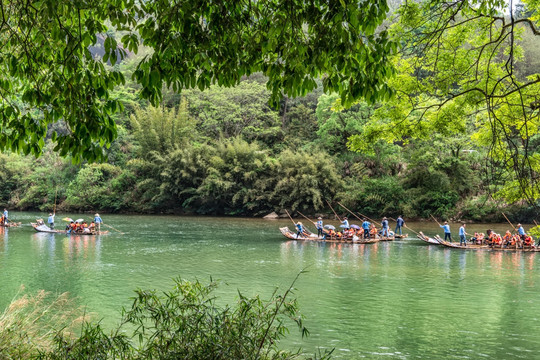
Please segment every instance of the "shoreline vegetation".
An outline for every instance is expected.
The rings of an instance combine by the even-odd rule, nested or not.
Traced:
[[[99,322],[91,321],[93,314],[88,314],[65,293],[56,297],[42,290],[34,295],[26,293],[24,287],[0,316],[0,359],[38,359],[49,360],[72,359],[147,359],[170,358],[213,359],[329,359],[332,351],[319,352],[313,356],[307,356],[299,350],[292,352],[280,348],[279,340],[289,333],[287,326],[293,324],[297,325],[302,337],[310,335],[304,326],[292,288],[301,272],[284,293],[273,292],[268,300],[261,299],[258,295],[252,298],[245,297],[239,291],[236,306],[218,305],[213,292],[219,284],[212,280],[206,286],[198,281],[193,282],[177,279],[172,290],[164,292],[153,290],[136,290],[131,308],[123,309],[119,324],[110,330],[103,329]]]
[[[0,205],[12,210],[49,212],[56,206],[58,212],[94,212],[129,214],[216,215],[247,217],[262,217],[272,212],[282,215],[284,210],[328,217],[333,215],[326,202],[338,203],[374,218],[403,215],[407,219],[427,219],[431,216],[459,221],[502,222],[501,210],[516,221],[529,222],[539,215],[538,207],[522,200],[513,185],[502,178],[496,181],[486,176],[485,158],[489,148],[466,140],[467,150],[463,144],[465,133],[454,136],[433,135],[429,140],[412,139],[407,143],[370,142],[370,151],[350,151],[347,138],[367,126],[373,106],[361,103],[337,112],[332,110],[338,100],[338,95],[326,95],[318,88],[304,97],[284,100],[278,109],[269,107],[270,92],[265,88],[263,75],[256,74],[233,88],[212,87],[206,91],[186,90],[180,95],[165,92],[163,106],[156,108],[135,98],[136,86],[128,81],[117,94],[126,104],[126,110],[115,118],[119,136],[107,150],[108,161],[104,163],[77,163],[56,153],[51,142],[46,143],[44,154],[38,158],[10,153],[0,153]],[[128,78],[133,65],[128,62],[120,67]],[[60,132],[64,124],[59,122],[53,126]]]
[[[404,4],[392,10],[389,32],[372,39],[386,43],[386,35],[402,39],[405,52],[388,51],[385,61],[380,48],[375,52],[386,71],[373,73],[381,93],[363,93],[320,77],[332,68],[309,72],[309,81],[298,81],[296,66],[290,88],[280,89],[281,71],[265,72],[257,66],[244,68],[233,76],[220,77],[236,60],[218,68],[211,80],[203,70],[197,83],[194,78],[183,86],[166,87],[167,74],[160,74],[158,65],[151,72],[146,61],[166,61],[157,55],[162,47],[142,44],[137,37],[111,27],[101,43],[77,49],[96,60],[102,70],[113,75],[103,91],[109,101],[103,130],[89,134],[89,123],[76,116],[62,117],[66,108],[59,107],[44,120],[45,112],[28,105],[40,98],[31,94],[14,102],[41,132],[6,130],[0,158],[0,205],[15,210],[57,211],[150,214],[178,214],[259,217],[284,209],[322,215],[332,214],[325,201],[342,203],[373,218],[402,215],[408,219],[427,219],[432,215],[442,219],[494,222],[503,221],[501,210],[516,221],[529,222],[540,214],[537,160],[540,149],[538,127],[533,126],[539,115],[537,106],[538,80],[519,85],[519,91],[506,89],[501,80],[485,86],[490,96],[461,96],[485,87],[476,81],[494,79],[490,69],[506,70],[511,62],[511,75],[513,86],[535,76],[538,68],[538,47],[530,46],[538,36],[519,23],[520,35],[511,44],[520,57],[490,59],[493,53],[513,53],[505,42],[494,46],[488,25],[472,21],[491,17],[496,12],[490,4],[473,11],[486,11],[486,18],[466,13],[464,36],[453,36],[453,31],[438,38],[439,46],[413,51],[424,28],[421,21],[431,10],[431,4]],[[129,42],[133,50],[108,64],[100,62],[103,55],[107,61],[120,43]],[[520,8],[519,15],[528,20],[538,10],[536,3]],[[27,76],[25,68],[10,54],[18,75]],[[348,64],[352,55],[363,57],[365,52],[350,52],[339,69]],[[449,63],[437,61],[440,50],[445,52],[444,59],[455,59]],[[140,35],[149,35],[156,29],[150,24]],[[453,53],[451,49],[470,49],[473,43],[474,51]],[[330,26],[331,30],[353,29],[349,26]],[[6,151],[40,155],[38,159]],[[491,97],[507,99],[495,106]],[[400,89],[396,94],[381,94],[388,89]],[[382,18],[372,19],[362,16],[363,21],[382,22]],[[374,85],[362,77],[361,87]],[[514,27],[502,26],[501,31],[513,31]],[[478,64],[486,62],[487,68],[480,71]],[[196,55],[198,65],[208,64]],[[19,117],[19,112],[10,108],[9,113]],[[420,38],[430,43],[428,33]],[[527,109],[513,104],[530,104]],[[359,81],[354,75],[347,83]],[[355,75],[356,65],[347,74]],[[333,64],[329,59],[318,64]]]

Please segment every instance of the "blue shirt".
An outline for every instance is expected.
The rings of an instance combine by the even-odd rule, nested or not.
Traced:
[[[296,225],[298,232],[303,232],[303,226],[300,224],[296,224]]]
[[[323,227],[323,222],[322,220],[318,220],[316,224],[317,229],[322,229]]]
[[[48,222],[49,224],[54,223],[54,219],[55,215],[52,215],[48,217]]]
[[[526,235],[526,234],[523,227],[521,225],[518,230],[518,234],[521,235]]]
[[[344,220],[340,222],[344,225],[345,228],[349,228],[349,224],[348,220]]]
[[[6,209],[3,213],[4,216],[7,220],[8,216],[8,212]]]
[[[382,228],[385,229],[389,228],[388,227],[388,220],[383,220],[381,224],[382,224]]]
[[[459,233],[460,237],[462,235],[466,235],[465,229],[462,225],[459,229]]]
[[[362,223],[362,228],[366,230],[369,230],[369,228],[371,224],[370,222],[366,221]]]
[[[404,224],[404,220],[400,217],[398,217],[397,221],[397,225],[400,227],[402,227]]]
[[[441,228],[443,228],[445,233],[450,233],[450,227],[447,223],[446,225],[440,225]]]
[[[101,217],[98,216],[94,218],[94,222],[97,223],[101,223],[103,222],[101,218]]]

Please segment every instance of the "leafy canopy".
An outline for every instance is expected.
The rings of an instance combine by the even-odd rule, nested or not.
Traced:
[[[187,88],[205,89],[214,84],[230,87],[239,84],[242,76],[261,71],[268,77],[267,86],[272,94],[272,102],[276,105],[283,93],[293,97],[305,94],[316,86],[315,80],[322,77],[325,91],[337,91],[343,104],[347,105],[362,97],[372,101],[391,95],[385,80],[393,73],[388,57],[396,47],[385,31],[377,31],[388,11],[386,0],[353,1],[328,1],[264,0],[260,1],[158,0],[140,2],[135,0],[90,0],[86,1],[56,0],[7,0],[0,3],[0,148],[41,155],[49,125],[61,121],[65,122],[65,130],[52,131],[52,139],[61,155],[71,154],[75,161],[105,159],[103,146],[109,146],[116,136],[116,126],[111,116],[123,108],[122,104],[111,96],[111,92],[126,81],[122,74],[104,63],[114,65],[129,52],[137,52],[142,43],[151,53],[142,59],[133,73],[133,78],[142,86],[141,95],[156,106],[161,99],[163,83],[177,92]],[[104,49],[103,59],[93,56],[89,48],[98,45]],[[119,43],[111,30],[123,35]]]
[[[449,138],[457,134],[473,133],[471,138],[474,143],[489,149],[488,154],[495,176],[489,181],[503,183],[512,188],[512,199],[524,198],[533,203],[540,195],[540,148],[534,138],[539,134],[540,114],[540,73],[521,73],[517,65],[523,61],[526,50],[520,44],[524,35],[539,38],[538,22],[539,2],[535,0],[526,2],[526,10],[518,14],[503,0],[478,1],[474,0],[446,1],[442,0],[431,0],[420,2],[406,2],[399,9],[397,19],[390,32],[401,41],[400,52],[392,58],[398,73],[388,84],[397,91],[394,99],[383,104],[375,112],[371,122],[363,129],[362,137],[353,137],[350,143],[352,150],[365,151],[367,145],[379,139],[394,142],[408,143],[417,139],[432,139],[435,132]]]

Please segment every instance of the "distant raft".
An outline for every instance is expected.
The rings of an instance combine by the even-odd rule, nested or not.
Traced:
[[[36,232],[49,233],[55,233],[71,235],[77,236],[80,235],[102,235],[107,234],[110,232],[108,231],[99,231],[101,232],[95,231],[73,232],[68,232],[65,230],[58,230],[52,229],[46,225],[45,224],[31,223],[32,226]]]

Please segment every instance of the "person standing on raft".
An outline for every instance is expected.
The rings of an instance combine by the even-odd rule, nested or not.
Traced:
[[[402,235],[402,227],[403,227],[405,223],[401,215],[398,217],[396,221],[396,227],[394,232],[397,236],[399,230],[399,235]]]
[[[388,238],[389,236],[389,224],[387,218],[388,217],[383,217],[381,224],[382,226],[381,236],[384,237]]]
[[[48,224],[50,229],[54,229],[54,223],[55,213],[49,213],[48,222]]]
[[[452,242],[450,228],[450,226],[446,220],[444,223],[444,225],[438,225],[442,228],[443,228],[445,235],[444,239],[446,242],[447,238],[449,242]]]
[[[523,224],[517,224],[518,232],[518,234],[523,241],[527,235],[522,225]]]
[[[103,222],[103,221],[99,214],[97,212],[95,215],[94,222],[97,226],[98,234],[100,231],[100,227]]]
[[[362,227],[364,231],[364,237],[365,239],[369,239],[370,235],[370,227],[371,223],[366,219],[364,217],[364,222],[362,223]]]
[[[318,221],[315,223],[314,224],[316,227],[318,231],[318,236],[321,237],[325,238],[325,235],[323,231],[323,224],[322,217],[318,217]]]
[[[298,237],[303,236],[303,226],[301,222],[298,222],[296,225],[297,231],[296,238],[300,238]]]
[[[464,246],[468,245],[465,243],[467,242],[466,238],[466,234],[465,227],[466,225],[463,223],[461,227],[459,229],[460,243],[460,247],[463,243]]]

